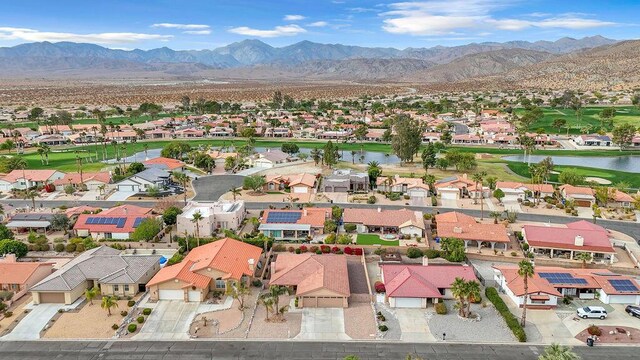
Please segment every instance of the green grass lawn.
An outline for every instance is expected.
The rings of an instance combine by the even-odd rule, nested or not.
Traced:
[[[378,245],[395,246],[399,246],[399,240],[395,240],[389,241],[381,239],[378,235],[372,234],[358,234],[355,242],[359,245]]]
[[[640,176],[636,173],[632,173],[603,169],[584,167],[568,166],[556,165],[554,167],[554,171],[561,172],[565,169],[574,169],[579,173],[587,177],[599,177],[610,181],[614,184],[623,181],[629,183],[632,188],[640,188]],[[517,174],[525,177],[530,178],[528,166],[526,163],[514,162],[508,162],[508,168]],[[552,174],[549,180],[552,182],[558,182],[558,174]]]
[[[575,111],[571,109],[555,108],[543,107],[544,117],[536,122],[531,126],[531,130],[534,131],[540,128],[544,129],[546,133],[555,133],[566,134],[566,127],[559,131],[557,128],[552,127],[552,124],[555,119],[561,118],[566,120],[570,127],[569,134],[581,134],[581,128],[588,125],[593,126],[593,132],[596,132],[601,126],[599,114],[605,107],[597,106],[599,107],[585,107],[582,109],[583,113],[581,120],[576,120]],[[613,121],[614,126],[616,125],[630,123],[637,127],[640,126],[640,109],[632,106],[625,106],[623,107],[615,107],[617,111]],[[527,110],[521,109],[516,109],[517,115],[521,115]],[[607,131],[611,131],[612,127],[604,127]]]

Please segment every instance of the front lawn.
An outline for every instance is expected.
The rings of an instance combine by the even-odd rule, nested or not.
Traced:
[[[376,245],[395,246],[399,246],[399,240],[385,240],[381,239],[378,235],[372,234],[358,234],[357,236],[356,243],[359,245]]]

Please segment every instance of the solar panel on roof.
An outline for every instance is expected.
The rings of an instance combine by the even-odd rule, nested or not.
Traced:
[[[588,284],[586,280],[581,278],[575,278],[572,274],[568,273],[538,273],[539,276],[547,280],[551,284],[567,284],[584,285]]]
[[[123,228],[126,222],[126,218],[119,218],[118,221],[117,226],[115,227],[119,228]]]
[[[302,216],[302,212],[270,212],[267,217],[267,223],[296,223]]]
[[[135,219],[133,226],[135,228],[137,228],[140,224],[145,218],[144,218],[139,217]]]
[[[622,280],[618,279],[619,280],[609,280],[609,283],[613,286],[616,291],[623,292],[637,292],[638,290],[634,283],[629,280],[625,280],[627,279]]]

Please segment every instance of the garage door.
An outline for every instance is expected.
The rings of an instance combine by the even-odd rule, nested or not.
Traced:
[[[581,207],[591,207],[591,202],[587,200],[576,200],[575,203],[576,206]]]
[[[183,300],[184,298],[184,291],[182,290],[159,290],[159,299],[162,300]]]
[[[395,303],[395,307],[398,308],[421,308],[422,306],[422,299],[418,298],[396,298]]]
[[[64,293],[45,293],[41,292],[39,293],[40,299],[40,303],[59,303],[64,304],[65,302],[65,297]]]
[[[199,291],[193,291],[191,289],[188,293],[188,298],[189,302],[200,302],[201,296],[201,292]]]
[[[296,193],[307,193],[308,188],[303,186],[296,186],[298,187],[293,187],[293,192]]]
[[[317,307],[322,308],[329,308],[331,307],[342,308],[344,303],[344,298],[324,297],[317,297]],[[316,307],[316,299],[312,298],[305,298],[304,303],[304,307]]]
[[[517,202],[518,198],[519,198],[518,195],[505,195],[502,201],[505,202]]]
[[[442,192],[441,194],[441,198],[443,199],[452,200],[456,200],[458,196],[458,194],[454,192]]]

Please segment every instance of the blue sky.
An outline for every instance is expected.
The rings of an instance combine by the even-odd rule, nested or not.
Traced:
[[[283,46],[303,40],[326,43],[404,48],[409,47],[453,46],[473,42],[523,40],[554,40],[566,36],[578,38],[597,34],[616,39],[635,39],[640,37],[639,0],[598,1],[594,0],[530,0],[500,1],[478,0],[398,0],[394,1],[374,0],[128,0],[21,0],[0,2],[0,46],[12,46],[21,43],[39,41],[67,41],[95,43],[112,48],[136,48],[147,49],[165,46],[175,49],[210,49],[248,38],[259,39],[274,46]]]

